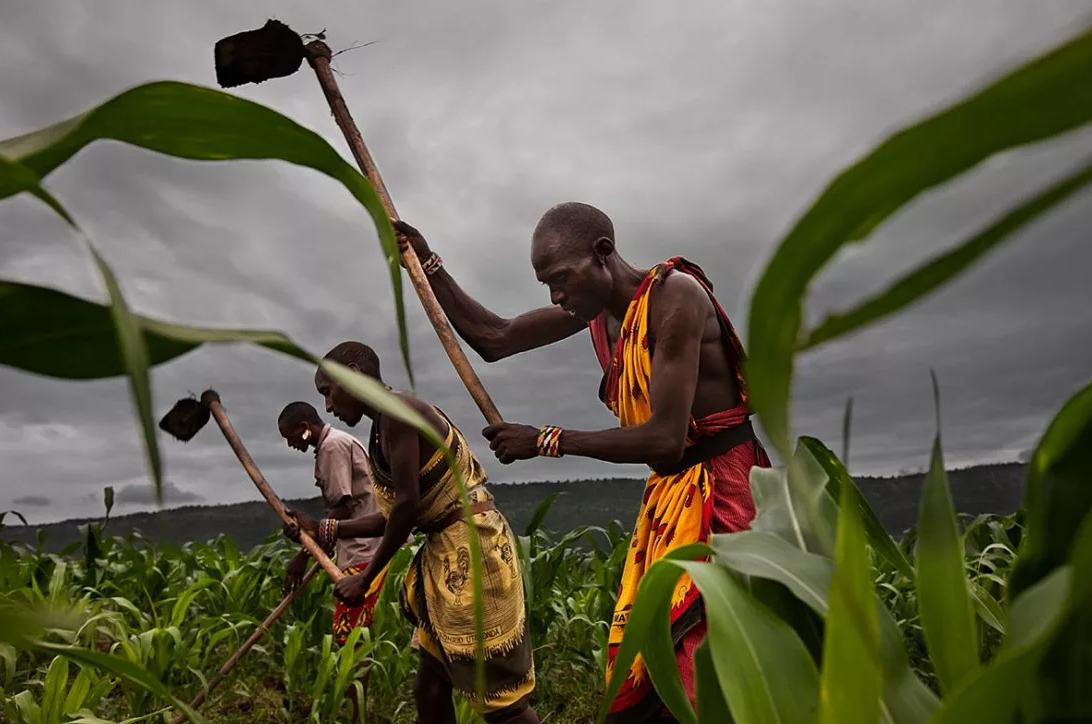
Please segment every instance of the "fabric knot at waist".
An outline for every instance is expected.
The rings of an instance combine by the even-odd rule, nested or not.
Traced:
[[[748,413],[742,403],[735,408],[711,415],[694,422],[694,428],[697,436],[693,443],[685,448],[681,459],[673,463],[662,463],[648,466],[661,478],[679,474],[690,468],[713,459],[740,445],[757,439]]]

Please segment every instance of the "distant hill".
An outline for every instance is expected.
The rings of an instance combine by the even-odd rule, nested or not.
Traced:
[[[603,479],[580,481],[490,485],[498,505],[518,533],[523,531],[538,504],[552,493],[561,493],[544,521],[545,529],[565,532],[579,525],[607,526],[616,519],[629,531],[641,498],[642,479]],[[150,541],[180,543],[206,540],[220,533],[230,533],[241,550],[249,549],[280,528],[279,521],[263,500],[228,505],[188,506],[155,512],[129,514],[111,518],[108,531],[118,536],[137,528]],[[1012,513],[1022,504],[1025,464],[1007,463],[972,467],[948,472],[956,511],[976,515],[982,513]],[[924,474],[914,474],[884,478],[860,477],[856,481],[882,522],[896,537],[915,523]],[[57,550],[79,538],[78,526],[95,519],[77,519],[27,528],[17,525],[3,528],[3,539],[33,543],[40,527],[47,535],[46,549]],[[285,502],[291,507],[297,507],[319,517],[323,511],[320,497]]]

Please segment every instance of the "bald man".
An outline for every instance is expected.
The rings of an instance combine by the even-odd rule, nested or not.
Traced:
[[[607,214],[585,203],[569,202],[548,209],[531,235],[531,262],[538,280],[549,288],[551,305],[507,319],[491,312],[461,289],[417,230],[401,221],[395,225],[401,244],[416,251],[435,295],[460,336],[485,360],[491,362],[563,340],[587,328],[603,374],[598,396],[618,418],[621,426],[594,432],[503,423],[485,428],[484,434],[498,459],[505,464],[537,457],[579,456],[617,463],[642,463],[651,469],[638,515],[609,636],[608,679],[642,575],[653,562],[675,547],[709,540],[710,535],[748,529],[755,512],[749,484],[749,469],[771,464],[751,425],[741,367],[744,357],[743,347],[701,268],[679,256],[643,270],[628,263],[617,252],[613,225]],[[687,575],[678,581],[671,612],[671,628],[680,672],[689,696],[694,701],[693,655],[707,628],[700,594]],[[642,661],[630,668],[608,719],[615,724],[670,720],[652,686]]]

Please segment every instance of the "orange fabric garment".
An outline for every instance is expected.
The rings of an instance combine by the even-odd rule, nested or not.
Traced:
[[[693,543],[708,543],[711,533],[746,529],[755,514],[748,481],[749,471],[754,464],[770,465],[759,443],[744,443],[709,461],[691,467],[675,475],[661,476],[652,471],[647,481],[626,561],[608,640],[607,681],[614,675],[613,665],[641,579],[648,567],[672,549]],[[654,287],[673,271],[688,273],[702,283],[717,309],[729,354],[735,365],[742,400],[736,408],[691,421],[687,443],[743,423],[749,418],[741,370],[743,349],[728,319],[712,293],[711,286],[699,267],[677,257],[654,267],[642,282],[629,306],[613,351],[607,339],[604,316],[591,324],[593,342],[605,374],[601,397],[624,427],[645,423],[652,415],[650,396],[652,353],[649,335],[649,302]],[[704,614],[699,591],[686,573],[677,581],[671,602],[671,628],[685,685],[693,697],[692,662],[694,639],[704,635]],[[655,695],[644,662],[637,657],[612,705],[609,722],[643,721],[656,716],[659,706],[645,706]]]

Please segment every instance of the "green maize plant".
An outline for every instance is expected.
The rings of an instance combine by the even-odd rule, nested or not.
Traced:
[[[187,699],[202,688],[209,677],[281,599],[280,582],[293,547],[278,533],[243,555],[228,537],[180,546],[151,544],[135,533],[123,538],[107,535],[100,524],[93,543],[86,537],[63,555],[44,552],[45,539],[36,550],[0,542],[1,575],[14,584],[3,595],[39,607],[62,603],[79,615],[73,623],[52,628],[47,637],[132,664],[178,697]],[[416,658],[398,602],[401,583],[419,541],[400,551],[391,565],[370,629],[356,631],[343,648],[332,646],[333,597],[329,582],[312,582],[244,659],[203,709],[210,721],[226,721],[261,716],[282,721],[332,722],[348,716],[346,693],[357,688],[367,701],[368,722],[413,722],[412,689]],[[534,634],[543,710],[552,712],[554,721],[587,721],[593,717],[602,688],[600,637],[606,625],[599,617],[601,586],[595,575],[609,565],[615,586],[628,537],[581,529],[555,539],[540,527],[551,500],[544,503],[522,542],[535,551],[530,567],[536,597],[528,599],[529,616],[550,623]],[[2,644],[4,716],[10,722],[98,720],[129,721],[169,714],[170,702],[151,686],[91,663],[72,664],[62,654]],[[111,573],[96,587],[86,586],[88,566]],[[460,721],[481,721],[462,699],[458,705]],[[578,544],[580,536],[592,536],[595,544]]]
[[[802,327],[802,306],[809,282],[845,244],[863,241],[879,224],[917,196],[970,170],[997,153],[1075,132],[1092,121],[1092,89],[1081,78],[1092,69],[1092,32],[1087,31],[939,113],[897,133],[835,179],[780,244],[756,286],[750,309],[747,373],[754,409],[785,463],[780,469],[752,469],[751,484],[758,511],[751,530],[674,551],[647,571],[616,664],[623,668],[640,652],[661,697],[681,721],[792,722],[1035,722],[1084,720],[1092,716],[1092,640],[1089,636],[1092,548],[1092,385],[1075,394],[1048,426],[1029,465],[1021,527],[986,519],[960,530],[949,492],[938,424],[911,552],[887,536],[839,459],[818,440],[802,437],[792,446],[788,412],[795,355],[887,317],[956,277],[1014,233],[1092,182],[1092,164],[1086,158],[1058,182],[1010,210],[952,250],[936,257],[852,310],[833,315],[808,333]],[[709,636],[696,661],[698,695],[695,709],[683,692],[663,621],[673,581],[683,572],[691,574],[703,595],[709,617]],[[609,688],[602,712],[620,684]]]

